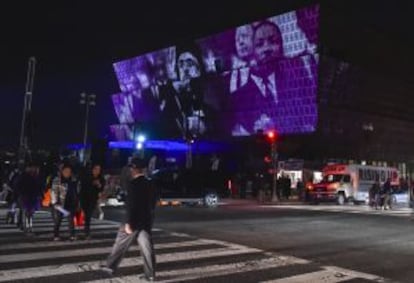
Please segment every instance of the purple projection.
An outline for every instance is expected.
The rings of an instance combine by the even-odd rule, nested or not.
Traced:
[[[133,138],[133,133],[129,126],[125,124],[122,124],[118,125],[111,125],[110,128],[110,136],[111,140],[116,140],[121,141],[132,140]]]
[[[120,124],[143,123],[157,137],[219,136],[244,136],[253,134],[260,130],[274,129],[283,134],[309,133],[315,130],[317,122],[317,109],[318,55],[317,50],[319,22],[319,4],[241,26],[230,30],[179,46],[174,46],[113,64],[122,94],[112,96],[115,108]]]
[[[121,124],[125,124],[134,123],[133,107],[133,99],[132,95],[129,95],[125,93],[119,93],[121,94],[116,94],[112,95],[112,99],[115,111],[117,115],[118,119]]]

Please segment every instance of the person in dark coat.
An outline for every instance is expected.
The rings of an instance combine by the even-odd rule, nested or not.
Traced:
[[[283,183],[283,195],[286,200],[289,200],[291,193],[291,180],[288,175],[284,174],[282,177]]]
[[[378,207],[380,203],[380,195],[381,187],[378,179],[371,187],[369,191],[369,202],[370,206],[376,209],[378,209]]]
[[[383,210],[387,210],[392,208],[392,202],[391,204],[392,194],[391,180],[392,179],[388,178],[382,187],[381,194],[383,199],[382,208]]]
[[[36,211],[40,208],[40,204],[42,193],[42,188],[39,176],[39,167],[34,164],[28,164],[25,169],[25,172],[21,176],[17,184],[18,195],[18,199],[20,206],[24,212],[24,217],[23,228],[25,232],[32,233],[33,231],[33,216]]]
[[[145,161],[139,158],[133,158],[130,165],[132,178],[130,186],[128,186],[128,190],[126,210],[126,222],[119,230],[111,253],[107,259],[106,265],[102,267],[102,271],[112,274],[116,271],[123,257],[134,240],[138,242],[143,257],[144,267],[144,279],[147,281],[155,281],[155,257],[151,233],[154,217],[154,212],[156,197],[155,191],[150,180],[146,176],[145,170],[147,165]]]
[[[62,168],[60,174],[54,179],[52,183],[51,194],[51,202],[54,209],[53,210],[55,224],[54,227],[54,241],[60,241],[59,233],[60,227],[63,217],[67,218],[68,222],[70,237],[71,241],[75,240],[74,218],[76,211],[78,208],[78,183],[74,180],[72,176],[73,173],[71,165],[65,164]]]
[[[90,224],[93,213],[98,204],[98,200],[99,196],[103,191],[105,184],[105,180],[102,174],[102,169],[101,165],[97,164],[92,167],[91,173],[90,173],[85,176],[81,182],[81,188],[79,196],[81,209],[83,210],[85,217],[85,235],[87,239],[90,239]]]

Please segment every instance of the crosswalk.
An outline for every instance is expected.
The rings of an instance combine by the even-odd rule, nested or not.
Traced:
[[[311,211],[319,211],[341,213],[355,214],[374,215],[384,216],[405,217],[414,217],[414,212],[412,208],[404,207],[396,207],[390,210],[374,209],[366,205],[346,205],[342,206],[338,205],[264,205],[260,207],[271,209],[271,208],[284,209],[306,210]]]
[[[267,252],[259,249],[233,243],[217,240],[200,238],[185,234],[164,231],[159,229],[154,229],[153,233],[157,259],[157,282],[274,282],[278,283],[315,282],[331,283],[340,282],[388,282],[384,278],[374,275],[333,266],[322,266],[311,261],[291,256]],[[139,276],[142,272],[142,260],[139,256],[139,246],[133,246],[126,256],[114,278],[100,271],[100,266],[110,252],[119,224],[115,222],[93,220],[92,224],[93,238],[89,240],[51,242],[52,221],[49,212],[40,212],[35,215],[34,222],[35,236],[27,236],[13,226],[4,224],[4,213],[0,215],[0,282],[140,282]],[[67,227],[65,223],[62,232]]]

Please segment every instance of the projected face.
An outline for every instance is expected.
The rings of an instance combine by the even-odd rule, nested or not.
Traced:
[[[247,59],[252,54],[253,50],[253,29],[251,25],[247,25],[239,27],[236,30],[235,40],[235,44],[237,55],[242,59]]]
[[[283,47],[282,44],[282,40],[280,32],[276,25],[270,22],[265,22],[257,27],[254,36],[254,50],[256,58],[259,64],[262,64],[274,60],[274,59],[282,57],[282,51]]]
[[[178,68],[179,78],[181,81],[188,80],[190,79],[199,77],[201,75],[199,63],[197,59],[192,53],[188,52],[184,52],[178,57],[177,64]]]
[[[163,56],[159,55],[154,58],[154,66],[153,64],[154,72],[154,77],[155,81],[164,81],[168,79],[168,75],[166,63],[166,59]]]
[[[282,134],[313,132],[317,125],[318,110],[317,97],[318,80],[319,4],[256,21],[203,38],[158,50],[114,64],[115,71],[123,94],[113,96],[114,107],[120,124],[128,126],[128,137],[132,137],[132,126],[137,120],[150,131],[155,130],[159,136],[153,138],[176,138],[184,136],[183,131],[198,135],[203,134],[203,138],[215,137],[219,138],[231,135],[250,135],[259,130],[275,129]],[[123,128],[112,126],[113,131],[119,136],[125,136]]]

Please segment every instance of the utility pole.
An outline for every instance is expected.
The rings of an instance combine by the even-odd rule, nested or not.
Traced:
[[[18,158],[20,164],[25,163],[26,155],[29,149],[29,144],[27,130],[27,119],[31,117],[31,108],[33,91],[35,71],[36,61],[36,57],[30,57],[28,61],[28,68],[26,81],[24,102],[21,125],[21,129],[19,143],[19,153]]]
[[[194,141],[193,139],[187,138],[186,142],[187,146],[186,157],[186,169],[191,169],[193,165],[193,153],[192,149]]]
[[[272,195],[272,202],[279,202],[279,200],[277,192],[277,181],[278,163],[278,158],[276,142],[273,142],[271,146],[272,146],[271,152],[272,154],[273,173]]]
[[[85,165],[87,161],[86,155],[86,151],[88,135],[89,117],[90,107],[94,107],[96,104],[96,95],[94,94],[87,94],[84,92],[80,94],[80,103],[81,105],[85,105],[85,116],[84,127],[83,144],[83,148],[82,152],[83,152],[82,160],[84,164]]]
[[[273,171],[272,196],[272,202],[276,202],[275,203],[279,202],[279,200],[277,192],[277,182],[278,162],[277,141],[277,133],[274,131],[269,131],[267,134],[267,138],[268,138],[271,144],[271,156]]]

